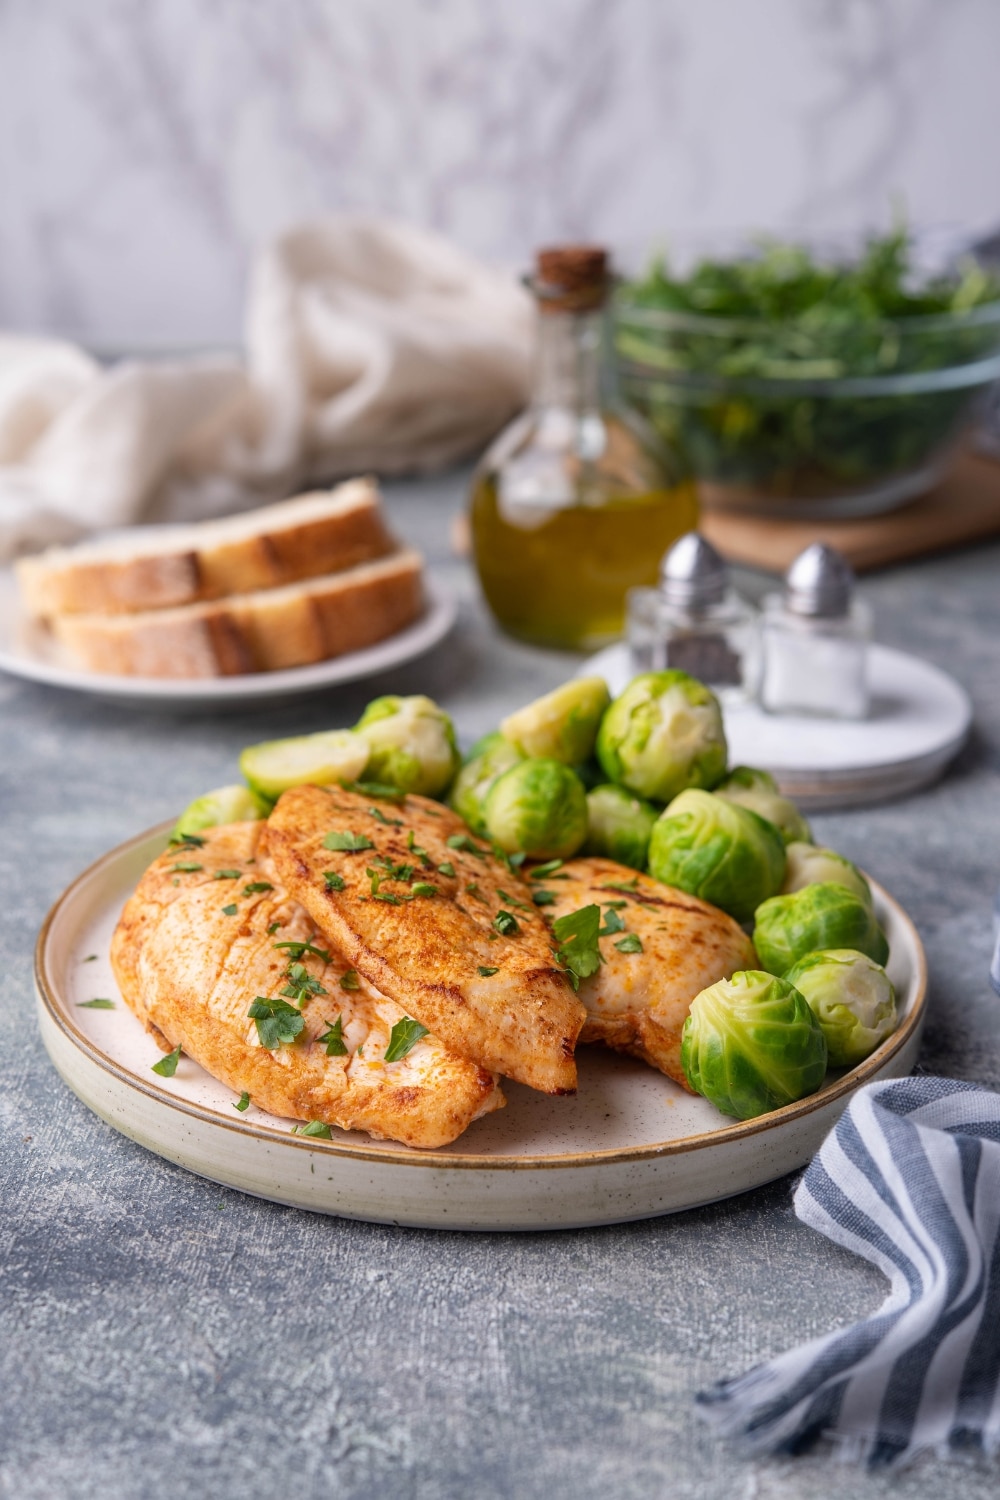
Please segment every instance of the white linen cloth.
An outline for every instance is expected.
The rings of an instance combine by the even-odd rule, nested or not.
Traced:
[[[146,520],[192,519],[242,508],[304,486],[357,472],[396,473],[437,467],[476,450],[525,402],[528,392],[532,318],[530,299],[512,274],[484,265],[433,233],[374,217],[345,214],[289,231],[261,254],[253,270],[246,324],[246,361],[223,356],[131,361],[104,368],[79,349],[60,341],[0,334],[0,556],[86,532]]]

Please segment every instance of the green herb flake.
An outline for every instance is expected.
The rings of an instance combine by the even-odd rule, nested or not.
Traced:
[[[507,905],[515,907],[525,911],[531,912],[531,906],[498,887],[497,894]]]
[[[445,862],[440,864],[436,867],[438,872],[448,877],[455,878],[455,870],[452,862]]]
[[[549,906],[555,903],[557,898],[555,893],[548,889],[540,888],[533,892],[532,898],[533,902],[536,906]]]
[[[257,894],[261,894],[273,890],[272,883],[265,881],[257,881],[250,883],[243,888],[242,895],[248,897]]]
[[[97,960],[98,954],[90,954],[85,957],[80,961],[83,963],[87,963],[92,962]]]
[[[310,996],[329,993],[316,979],[311,976],[302,964],[293,962],[285,973],[289,981],[280,993],[294,1000],[300,1008]]]
[[[512,867],[516,869],[521,867],[524,863],[527,857],[526,852],[522,851],[518,851],[512,854],[506,855],[507,863]]]
[[[402,827],[403,823],[401,819],[389,818],[378,808],[373,806],[368,808],[368,813],[377,821],[383,825],[389,827]]]
[[[78,1008],[85,1008],[99,1010],[110,1010],[116,1008],[114,1001],[108,998],[102,997],[98,997],[84,1002],[78,1002]]]
[[[178,833],[171,836],[169,843],[170,846],[180,848],[200,848],[204,846],[206,842],[206,838],[193,833],[189,834]]]
[[[619,911],[627,907],[628,902],[624,900],[619,900],[610,902],[600,902],[601,906],[606,910]]]
[[[215,872],[213,878],[216,880],[224,880],[237,879],[241,878],[243,873],[241,869],[223,869]]]
[[[556,955],[558,960],[567,971],[573,988],[578,989],[579,981],[596,973],[602,962],[598,942],[598,935],[601,922],[600,907],[595,904],[590,904],[554,920],[553,931],[559,945]]]
[[[407,842],[407,849],[421,860],[422,864],[426,867],[432,867],[433,861],[426,850],[420,846],[416,845],[415,840],[414,832],[411,828],[408,833]]]
[[[163,1077],[170,1078],[175,1075],[181,1055],[181,1047],[177,1046],[173,1051],[160,1058],[158,1062],[152,1065],[152,1071]]]
[[[348,830],[334,830],[326,835],[323,841],[323,847],[328,850],[338,852],[359,852],[371,849],[375,847],[372,841],[363,834],[358,834]]]
[[[340,988],[349,991],[358,991],[360,988],[358,973],[355,969],[348,969],[341,977],[339,981]]]
[[[493,926],[498,933],[504,936],[513,936],[519,933],[520,929],[518,921],[511,912],[501,909],[494,919]]]
[[[479,965],[477,971],[481,977],[491,977],[499,972],[499,967]]]
[[[171,866],[172,872],[189,873],[195,873],[203,870],[203,864],[192,862],[178,862]]]
[[[406,792],[397,787],[389,784],[370,781],[355,781],[343,783],[344,789],[367,798],[395,803],[405,802]]]
[[[272,946],[277,950],[287,951],[290,959],[299,960],[305,956],[315,956],[327,964],[332,960],[329,952],[315,946],[309,941],[293,941],[289,940],[276,943]]]
[[[625,954],[640,953],[644,951],[640,937],[634,933],[628,933],[614,944],[615,949],[620,952]]]
[[[543,879],[548,876],[561,869],[564,862],[560,859],[554,859],[534,867],[528,873],[528,878],[533,881]]]
[[[434,897],[437,893],[437,887],[425,881],[415,881],[411,887],[412,894],[417,897]]]
[[[243,1091],[240,1096],[239,1100],[234,1103],[232,1107],[243,1114],[248,1109],[250,1102],[250,1096],[248,1091]]]
[[[346,882],[338,872],[330,870],[323,872],[323,876],[327,891],[341,891],[345,889]]]
[[[630,879],[632,880],[602,885],[599,889],[612,891],[625,894],[632,894],[638,889],[638,875]]]
[[[304,1029],[305,1019],[298,1009],[281,999],[257,996],[246,1014],[255,1021],[260,1045],[268,1050],[275,1050],[283,1043],[292,1044]]]
[[[405,898],[396,894],[387,892],[377,891],[373,893],[373,899],[389,904],[399,905],[405,904]]]
[[[291,1133],[306,1137],[326,1139],[332,1139],[331,1127],[326,1123],[318,1121],[311,1121],[304,1125],[297,1125],[293,1127]]]
[[[280,921],[276,920],[269,924],[266,930],[269,936],[273,935],[275,931],[280,930],[283,924]]]
[[[466,852],[482,860],[486,860],[488,851],[483,849],[480,845],[476,844],[472,838],[465,834],[453,834],[447,838],[446,842],[448,847],[455,850]]]
[[[342,1015],[339,1015],[336,1021],[328,1025],[328,1029],[316,1039],[319,1043],[325,1046],[327,1056],[347,1056],[349,1050],[342,1037]]]
[[[616,909],[607,909],[604,924],[600,927],[598,937],[605,937],[626,931],[625,924]]]
[[[238,906],[234,903],[230,903],[223,907],[221,910],[224,915],[231,917],[236,915],[238,911]]]
[[[428,1029],[415,1020],[405,1016],[392,1027],[389,1044],[384,1056],[385,1062],[394,1062],[403,1059],[427,1033]]]
[[[475,899],[483,904],[489,904],[483,895],[477,882],[468,882],[465,887],[465,891]]]

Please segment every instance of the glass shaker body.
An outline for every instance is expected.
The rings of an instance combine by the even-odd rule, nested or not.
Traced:
[[[633,589],[628,596],[628,639],[633,672],[669,669],[681,669],[705,683],[724,702],[738,702],[757,696],[760,660],[758,612],[730,587],[720,602],[695,609],[670,601],[660,589]]]
[[[800,614],[788,609],[783,595],[773,594],[765,597],[762,621],[762,669],[760,697],[761,707],[772,713],[802,714],[845,719],[862,719],[868,714],[867,650],[872,628],[871,610],[865,602],[854,598],[846,614],[830,617]]]

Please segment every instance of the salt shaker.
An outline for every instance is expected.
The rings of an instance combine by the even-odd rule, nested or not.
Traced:
[[[795,713],[846,719],[863,719],[868,713],[867,646],[871,631],[871,611],[867,605],[854,597],[854,573],[844,558],[833,548],[816,542],[795,558],[786,575],[784,592],[765,597],[762,624],[763,662],[760,697],[762,708],[773,713]]]
[[[684,534],[663,557],[658,588],[633,588],[628,595],[628,638],[634,672],[671,668],[683,670],[708,685],[724,701],[736,701],[756,695],[759,661],[758,612],[732,588],[726,563],[713,546],[695,531]]]

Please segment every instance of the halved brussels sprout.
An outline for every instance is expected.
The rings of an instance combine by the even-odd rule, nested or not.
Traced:
[[[702,991],[694,1000],[682,1032],[681,1061],[689,1085],[727,1115],[746,1120],[791,1103],[815,1092],[822,1085],[827,1065],[827,1045],[822,1029],[805,999],[789,981],[758,971],[740,971]]]
[[[660,812],[657,808],[621,787],[605,783],[587,793],[588,830],[583,849],[584,853],[604,856],[638,870],[645,870],[651,834]]]
[[[274,800],[285,790],[304,784],[325,785],[356,780],[363,774],[369,758],[369,747],[365,738],[350,730],[331,730],[308,735],[259,743],[244,749],[239,758],[240,768],[250,786],[262,795]]]
[[[775,896],[761,904],[755,914],[753,941],[762,965],[772,973],[785,974],[793,965],[810,953],[837,948],[855,948],[883,966],[889,956],[888,944],[870,905],[853,891],[834,883],[810,884],[793,894]]]
[[[740,922],[749,920],[759,905],[780,888],[785,866],[784,846],[778,828],[752,811],[706,791],[690,789],[675,797],[654,826],[649,847],[649,871],[656,879],[697,896],[721,908]]]
[[[552,759],[530,758],[522,761],[501,775],[494,783],[485,801],[485,822],[487,836],[507,853],[523,852],[537,858],[568,858],[581,847],[587,832],[587,803],[583,785],[570,767]]]
[[[375,700],[367,706],[355,729],[368,742],[370,754],[366,769],[366,779],[397,787],[402,791],[437,797],[448,789],[460,765],[460,757],[451,720],[430,698],[420,695],[405,697],[387,695]]]
[[[780,894],[790,894],[813,884],[839,884],[852,891],[872,906],[871,890],[863,874],[848,860],[831,849],[816,846],[809,843],[793,842],[786,847],[786,871]]]
[[[449,804],[475,832],[481,835],[485,833],[484,804],[489,791],[499,776],[525,758],[499,731],[484,737],[473,746],[454,782],[448,797]]]
[[[593,751],[599,724],[610,702],[610,694],[603,678],[597,676],[576,679],[539,698],[504,719],[501,724],[501,733],[526,757],[555,759],[570,766],[586,761]]]
[[[725,772],[727,750],[719,702],[707,687],[680,670],[668,670],[639,674],[612,704],[604,716],[597,737],[597,756],[609,780],[656,801],[667,802],[687,787],[712,788]]]
[[[883,1040],[895,1030],[897,1023],[896,998],[894,988],[883,967],[862,952],[850,949],[834,949],[808,954],[797,962],[783,977],[803,995],[820,1024],[827,1042],[830,1067],[854,1067],[870,1055]]]
[[[229,785],[209,792],[195,799],[179,817],[171,834],[171,840],[180,840],[186,835],[197,834],[205,829],[245,821],[259,821],[268,815],[271,806],[244,785]]]
[[[781,833],[786,846],[793,842],[811,842],[811,831],[807,822],[792,801],[781,794],[773,777],[767,771],[741,766],[732,769],[714,789],[715,794],[755,812],[775,825]]]

